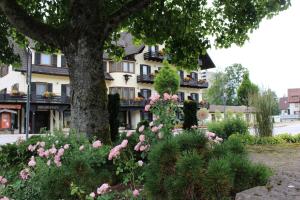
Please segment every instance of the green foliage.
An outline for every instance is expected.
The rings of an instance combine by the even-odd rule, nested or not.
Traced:
[[[206,97],[211,104],[222,105],[224,104],[224,94],[226,97],[226,105],[238,105],[238,100],[237,95],[238,89],[242,81],[244,74],[245,74],[249,73],[247,69],[245,68],[240,64],[234,64],[225,68],[225,72],[217,72],[214,76],[210,88],[207,90]]]
[[[217,122],[212,122],[208,123],[208,130],[215,133],[220,137],[225,139],[229,137],[230,135],[235,133],[246,134],[248,133],[248,126],[246,122],[242,119],[238,117],[234,117],[230,118],[229,117],[225,119],[225,120]]]
[[[271,90],[265,90],[267,91],[263,91],[260,93],[251,97],[251,105],[255,108],[256,112],[256,128],[258,133],[260,137],[272,136],[273,128],[273,123],[272,116],[274,108],[274,107],[278,107],[277,101],[278,100],[274,99],[274,95]]]
[[[154,87],[157,92],[162,95],[162,94],[166,93],[171,94],[176,94],[180,84],[180,79],[178,74],[174,67],[173,67],[166,61],[164,61],[163,64],[164,64],[162,68],[159,72],[155,77],[154,82]]]
[[[120,97],[118,93],[116,94],[109,94],[108,97],[108,105],[109,117],[110,129],[111,137],[112,141],[115,141],[119,133],[119,126],[120,124],[118,116],[120,109]]]
[[[184,101],[183,111],[184,115],[184,119],[183,126],[184,129],[189,129],[194,125],[198,125],[197,114],[197,102],[190,100],[186,100],[188,101]]]
[[[243,145],[238,139],[234,140],[226,141],[222,144],[212,144],[208,145],[209,141],[201,132],[194,130],[189,130],[177,136],[161,142],[154,145],[149,155],[149,163],[145,171],[146,175],[145,190],[148,199],[168,199],[172,200],[189,199],[193,200],[220,199],[232,199],[236,193],[245,189],[260,185],[266,184],[267,180],[270,175],[269,169],[263,166],[252,164],[247,158],[245,149]]]
[[[50,149],[54,144],[58,149],[66,144],[69,144],[69,148],[65,149],[64,153],[61,159],[62,165],[59,167],[55,165],[53,159],[49,167],[46,163],[48,159],[37,156],[35,152],[29,152],[27,149],[28,143],[32,144],[36,144],[36,138],[29,140],[30,142],[21,143],[20,146],[26,146],[25,151],[28,155],[25,159],[21,161],[17,170],[6,168],[4,175],[8,177],[10,181],[10,185],[3,193],[13,199],[20,200],[57,199],[82,199],[78,196],[85,196],[85,193],[90,192],[96,189],[96,187],[105,182],[112,184],[115,179],[114,167],[111,162],[106,161],[110,146],[103,146],[97,149],[93,148],[87,138],[83,136],[73,135],[68,136],[58,133],[59,134],[40,137],[38,141],[44,141],[46,144],[45,149]],[[30,180],[19,180],[19,172],[26,167],[31,155],[36,155],[36,166],[30,170]],[[4,157],[15,156],[14,152],[3,155],[1,151],[1,156]],[[84,144],[84,150],[80,151],[79,147]],[[9,167],[14,167],[15,163],[11,163]],[[6,145],[0,148],[6,148]]]
[[[238,101],[240,105],[244,105],[249,106],[249,99],[251,96],[252,95],[256,95],[259,91],[259,90],[258,86],[252,83],[249,78],[249,73],[245,73],[243,77],[243,80],[237,91],[238,99]]]
[[[249,135],[234,134],[229,137],[229,140],[239,140],[242,142],[240,143],[251,145],[267,145],[267,144],[271,145],[276,144],[295,143],[300,143],[300,134],[295,135],[285,134],[281,134],[271,137],[261,137],[250,135]]]

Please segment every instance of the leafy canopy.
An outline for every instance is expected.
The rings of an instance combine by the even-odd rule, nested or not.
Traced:
[[[36,46],[42,49],[46,49],[66,51],[70,44],[77,46],[79,41],[86,40],[88,45],[93,45],[97,48],[104,49],[111,55],[123,56],[123,51],[115,45],[119,35],[120,30],[126,30],[133,34],[136,39],[148,44],[165,44],[165,50],[173,64],[190,69],[198,68],[198,59],[199,53],[205,53],[211,46],[210,38],[214,39],[213,43],[218,47],[229,47],[233,42],[240,46],[249,38],[248,34],[258,27],[262,19],[271,17],[286,9],[290,6],[290,0],[216,0],[212,1],[202,0],[84,0],[0,0],[0,61],[7,64],[13,63],[19,59],[13,53],[11,44],[7,38],[11,38],[24,46],[29,45],[26,36],[38,42]]]
[[[237,92],[238,96],[238,101],[240,105],[244,105],[249,106],[250,101],[249,98],[253,95],[257,94],[259,91],[259,90],[258,86],[251,82],[249,77],[249,73],[245,73],[243,79],[243,80],[240,86],[239,87]]]

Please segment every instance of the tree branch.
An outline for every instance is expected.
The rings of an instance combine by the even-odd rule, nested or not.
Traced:
[[[28,14],[25,9],[20,6],[16,1],[17,0],[0,0],[0,8],[3,12],[12,26],[16,28],[17,30],[30,38],[53,47],[58,47],[61,38],[59,37],[63,34],[60,34],[60,29],[55,28],[49,25],[43,23]]]
[[[151,0],[131,0],[125,4],[118,10],[110,15],[108,19],[109,19],[108,25],[107,29],[111,31],[112,30],[118,26],[121,22],[125,20],[131,15],[137,12],[141,11],[149,6],[151,2]]]

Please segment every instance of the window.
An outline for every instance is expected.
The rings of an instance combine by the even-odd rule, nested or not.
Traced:
[[[120,95],[120,99],[127,100],[131,100],[135,98],[135,90],[134,88],[126,87],[111,87],[110,90],[110,94],[114,94],[118,93]]]
[[[194,101],[199,102],[199,94],[195,93],[191,93],[191,97]]]
[[[151,90],[149,89],[141,89],[141,94],[145,99],[149,99],[151,95]]]
[[[198,80],[198,74],[194,72],[193,71],[190,75],[193,80]]]
[[[117,62],[114,62],[110,61],[109,64],[110,68],[110,72],[119,72],[134,73],[134,64],[135,63],[126,61],[115,63]]]
[[[157,46],[149,46],[149,52],[154,53],[158,52],[159,51],[159,47]]]
[[[185,100],[184,93],[185,92],[179,92],[177,93],[178,97],[178,101],[180,102],[183,102]]]
[[[150,75],[151,71],[151,69],[149,65],[140,65],[140,74],[143,75],[147,75],[145,76]]]
[[[69,111],[64,111],[63,114],[63,127],[66,128],[70,128],[71,116],[71,112]]]
[[[3,77],[7,75],[9,71],[9,66],[6,66],[0,65],[0,77]]]
[[[52,64],[51,61],[51,55],[47,54],[41,54],[41,63],[39,64],[46,65],[51,65]]]
[[[47,84],[45,83],[36,83],[36,95],[44,95],[44,94],[47,90]]]
[[[66,96],[69,97],[70,97],[70,85],[66,85]]]

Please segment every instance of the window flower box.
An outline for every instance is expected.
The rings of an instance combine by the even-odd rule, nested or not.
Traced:
[[[44,91],[43,97],[47,98],[51,98],[56,96],[56,94],[52,92],[46,91],[45,93]]]

